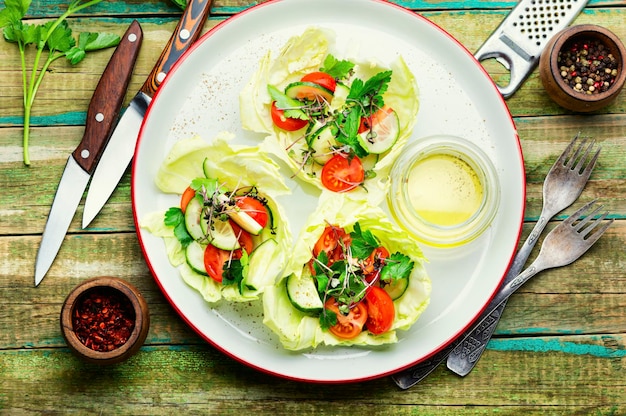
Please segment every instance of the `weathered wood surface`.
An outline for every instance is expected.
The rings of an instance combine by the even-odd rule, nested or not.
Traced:
[[[511,299],[496,334],[475,370],[463,380],[441,367],[420,384],[404,393],[388,378],[355,384],[324,386],[290,382],[259,373],[219,353],[189,329],[175,313],[152,280],[135,237],[130,200],[130,174],[126,175],[108,204],[87,231],[80,231],[81,205],[60,252],[43,285],[33,289],[34,260],[52,199],[67,157],[81,139],[88,102],[112,51],[96,52],[75,68],[58,61],[46,76],[35,105],[31,144],[32,167],[22,165],[21,133],[22,108],[18,54],[14,45],[0,42],[0,414],[236,414],[244,411],[268,414],[352,414],[395,414],[516,415],[523,414],[626,415],[626,164],[626,92],[613,105],[594,115],[575,115],[553,104],[543,91],[536,71],[507,103],[516,122],[524,154],[527,178],[527,206],[523,238],[528,234],[541,209],[542,180],[557,155],[576,132],[595,137],[603,146],[602,156],[578,204],[598,197],[617,220],[607,233],[576,265],[544,272]],[[135,283],[147,298],[153,318],[150,333],[140,353],[122,366],[100,369],[77,361],[65,346],[59,330],[60,306],[68,291],[82,279],[105,272]],[[143,25],[144,41],[127,96],[128,101],[144,81],[175,25],[181,11],[166,0],[104,2],[70,21],[75,31],[94,30],[122,33],[134,17]],[[451,2],[408,0],[395,3],[414,9],[452,34],[471,51],[477,50],[516,2],[470,1]],[[593,0],[575,22],[603,24],[626,40],[626,2]],[[245,0],[215,0],[205,32],[230,15],[259,2]],[[34,0],[28,15],[36,20],[56,16],[66,8],[63,0]],[[485,65],[496,80],[507,79],[504,69],[489,61]]]

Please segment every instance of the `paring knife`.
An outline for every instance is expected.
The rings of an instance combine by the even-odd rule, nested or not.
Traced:
[[[143,86],[130,103],[112,135],[93,176],[86,199],[83,215],[82,225],[83,229],[88,226],[108,200],[125,172],[134,154],[139,133],[145,113],[156,91],[174,64],[193,43],[199,37],[202,28],[208,16],[212,0],[190,0],[173,34]]]
[[[41,282],[55,259],[86,187],[118,118],[143,38],[142,28],[137,21],[133,21],[120,41],[101,77],[89,104],[84,135],[79,145],[69,157],[52,204],[38,252],[35,267],[35,287]]]

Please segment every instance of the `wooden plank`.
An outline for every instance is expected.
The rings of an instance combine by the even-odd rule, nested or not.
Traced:
[[[102,368],[82,363],[63,349],[45,349],[25,352],[17,351],[1,351],[0,355],[4,368],[4,396],[1,407],[11,415],[15,412],[36,413],[63,409],[68,412],[143,414],[170,414],[175,409],[192,414],[201,410],[217,414],[233,414],[237,412],[254,410],[266,413],[310,415],[325,414],[352,414],[356,402],[363,414],[478,414],[495,412],[507,415],[530,414],[590,414],[599,410],[612,414],[621,414],[624,410],[623,346],[625,341],[624,335],[598,341],[598,346],[612,342],[622,346],[621,352],[611,357],[556,351],[487,351],[484,361],[465,379],[457,377],[442,368],[437,369],[430,377],[408,391],[401,391],[387,378],[358,383],[328,386],[299,383],[275,378],[245,367],[206,346],[145,348],[127,362],[117,367]],[[553,345],[563,344],[560,337],[542,338],[543,343]],[[592,347],[586,339],[570,341],[579,348]],[[606,380],[612,380],[610,389]]]

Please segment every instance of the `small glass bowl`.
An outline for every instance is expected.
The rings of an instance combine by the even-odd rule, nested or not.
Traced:
[[[147,303],[137,288],[125,281],[116,277],[102,276],[86,280],[75,287],[66,298],[61,310],[60,319],[61,332],[69,347],[75,355],[88,362],[98,364],[106,365],[119,363],[134,355],[140,348],[145,340],[150,326],[150,317]],[[133,328],[125,343],[109,351],[97,351],[82,343],[75,331],[73,320],[77,308],[92,294],[127,301],[132,311]]]
[[[407,145],[392,167],[391,174],[391,188],[387,198],[391,213],[397,222],[419,241],[431,246],[448,248],[460,246],[473,240],[483,233],[491,223],[497,211],[500,200],[500,187],[494,166],[485,153],[477,146],[467,140],[458,137],[446,135],[438,135],[416,140]]]

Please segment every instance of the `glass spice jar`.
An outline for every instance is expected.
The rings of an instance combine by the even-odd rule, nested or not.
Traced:
[[[624,60],[626,56],[626,51],[620,39],[608,29],[595,25],[584,24],[570,27],[560,32],[553,37],[544,50],[541,56],[539,66],[540,79],[549,96],[558,104],[567,109],[577,112],[588,112],[597,110],[613,102],[617,97],[623,87],[626,76],[624,69]]]

